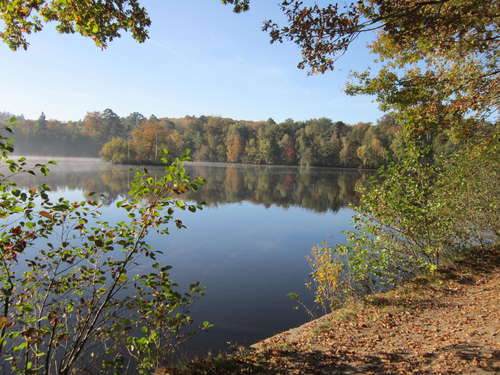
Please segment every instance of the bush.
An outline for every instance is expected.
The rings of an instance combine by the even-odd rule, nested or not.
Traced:
[[[115,374],[125,373],[129,370],[143,374],[152,373],[165,359],[178,342],[189,337],[197,330],[207,328],[209,323],[195,329],[189,314],[189,308],[194,299],[203,294],[203,290],[198,283],[191,285],[188,293],[179,293],[177,284],[169,277],[169,266],[160,265],[155,259],[160,252],[147,244],[147,235],[152,231],[167,235],[172,225],[183,229],[183,223],[173,215],[177,209],[195,212],[200,207],[186,203],[175,196],[197,188],[203,181],[187,175],[182,163],[188,156],[170,161],[164,158],[166,175],[155,179],[146,171],[136,174],[129,198],[119,201],[116,206],[123,210],[125,220],[115,223],[104,220],[100,210],[103,204],[97,199],[72,202],[61,198],[53,202],[49,196],[49,188],[44,185],[25,190],[18,189],[10,179],[13,175],[25,173],[49,173],[48,166],[39,164],[30,170],[25,159],[11,160],[8,155],[13,151],[12,140],[0,133],[0,162],[9,169],[0,175],[0,249],[0,373],[67,375],[79,368],[92,366],[92,372],[113,370]],[[151,269],[138,275],[132,274],[132,267],[139,261],[151,264]],[[123,353],[129,353],[135,361],[124,361]],[[105,355],[97,355],[101,348]]]
[[[417,148],[407,153],[399,160],[382,169],[367,187],[361,188],[362,197],[354,218],[354,229],[347,232],[347,243],[332,247],[324,246],[312,249],[312,255],[309,261],[313,269],[311,279],[317,302],[324,307],[332,308],[348,296],[358,296],[387,289],[421,272],[432,272],[442,263],[452,260],[460,253],[498,240],[498,200],[500,193],[498,182],[498,129],[492,128],[488,137],[477,137],[475,142],[460,145],[451,153],[436,155],[431,163],[427,154]]]

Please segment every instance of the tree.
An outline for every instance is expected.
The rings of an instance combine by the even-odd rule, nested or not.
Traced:
[[[350,232],[348,245],[338,245],[330,251],[336,256],[331,262],[344,262],[342,275],[347,275],[355,291],[363,293],[392,285],[422,270],[433,270],[446,258],[453,258],[456,253],[485,242],[487,237],[496,239],[499,233],[487,223],[497,215],[485,209],[484,203],[496,212],[499,191],[491,192],[491,170],[498,169],[498,125],[489,121],[498,111],[498,83],[500,70],[496,56],[500,39],[498,32],[497,3],[472,0],[402,1],[374,1],[351,4],[349,12],[339,13],[336,5],[307,7],[298,1],[282,2],[290,24],[281,28],[274,24],[267,24],[274,41],[293,40],[301,46],[304,59],[300,65],[310,67],[312,72],[323,72],[333,67],[335,54],[344,51],[359,34],[370,27],[379,29],[380,33],[372,48],[386,65],[374,77],[367,72],[356,74],[358,82],[348,85],[348,94],[366,94],[375,95],[383,110],[390,112],[395,124],[399,129],[393,149],[398,151],[398,161],[389,165],[363,193],[354,231]],[[348,144],[356,141],[357,154],[365,165],[375,163],[374,157],[385,158],[385,152],[377,135],[365,130],[363,144],[359,146],[361,128],[351,137],[342,137],[344,146],[340,157],[350,154]],[[437,150],[440,139],[453,140],[457,147]],[[472,192],[483,200],[480,204],[468,194]],[[477,203],[464,206],[471,199]],[[476,166],[474,174],[468,168]]]
[[[376,168],[385,164],[388,160],[388,153],[385,149],[382,142],[378,137],[376,132],[375,127],[370,127],[365,133],[361,146],[357,150],[357,157],[361,160],[363,167]]]
[[[137,112],[133,112],[123,120],[123,123],[127,134],[128,134],[134,129],[140,125],[146,118],[141,114]]]
[[[376,168],[384,164],[387,160],[387,151],[383,148],[382,144],[378,138],[373,137],[370,142],[361,146],[357,150],[357,156],[361,161],[363,167],[368,168]]]
[[[292,165],[296,163],[296,155],[295,146],[294,142],[292,138],[289,134],[284,134],[280,141],[279,140],[279,145],[282,151],[282,155],[281,158],[285,163],[286,164],[290,164]]]
[[[105,142],[107,133],[105,128],[104,121],[100,112],[90,112],[86,114],[86,115],[83,121],[82,132],[86,135],[103,143]]]
[[[390,112],[398,132],[389,147],[396,152],[397,162],[389,165],[363,194],[356,221],[356,230],[349,233],[347,245],[337,245],[332,251],[331,262],[345,262],[341,274],[363,287],[357,291],[372,291],[374,286],[392,285],[402,278],[423,270],[433,270],[446,257],[483,242],[488,235],[497,238],[498,230],[489,226],[488,221],[495,221],[494,214],[484,221],[484,203],[496,212],[499,192],[490,190],[491,170],[498,170],[498,106],[500,69],[498,65],[499,29],[498,2],[478,0],[364,0],[349,3],[343,8],[336,2],[323,6],[298,0],[280,1],[286,20],[284,26],[268,20],[263,27],[269,32],[272,42],[292,41],[298,45],[303,59],[298,64],[299,68],[309,68],[310,74],[323,73],[334,68],[336,61],[362,33],[378,30],[377,38],[370,48],[384,65],[376,75],[364,72],[355,74],[357,81],[348,85],[347,94],[374,94],[383,111]],[[360,145],[358,136],[348,137],[343,135],[341,157],[352,154],[347,146],[356,141],[356,152],[365,164],[371,163],[374,156],[385,158],[383,144],[375,134],[367,144]],[[232,5],[237,13],[248,10],[251,0],[222,0]],[[464,197],[469,196],[471,189],[485,201],[464,207]],[[454,142],[456,147],[436,148],[442,140]],[[471,165],[476,165],[475,180],[482,182],[473,185],[467,173],[472,177]]]
[[[104,160],[113,162],[114,163],[125,163],[135,159],[135,155],[131,154],[128,143],[128,141],[122,138],[115,137],[108,142],[104,144],[100,152],[100,155]]]
[[[227,143],[226,135],[228,127],[233,123],[233,120],[216,117],[209,117],[204,120],[200,117],[202,128],[201,126],[203,141],[207,146],[207,154],[204,160],[219,161],[227,161],[227,148],[229,147]]]
[[[47,130],[47,122],[45,114],[42,112],[37,122],[37,131],[42,134]]]
[[[173,131],[165,129],[161,123],[156,117],[152,117],[152,119],[144,121],[141,125],[132,131],[132,145],[136,157],[135,162],[151,162],[158,163],[160,160],[162,148],[168,148],[170,144],[169,134]]]
[[[102,118],[104,122],[105,134],[106,140],[110,139],[114,137],[124,137],[126,134],[126,130],[124,125],[119,116],[110,109],[109,108],[102,111]]]
[[[280,152],[276,137],[277,135],[277,125],[268,125],[270,126],[260,127],[257,132],[258,146],[257,144],[260,161],[265,164],[276,164],[280,159]]]
[[[10,174],[48,174],[47,165],[36,165],[34,169],[27,168],[25,159],[8,159],[14,147],[2,128],[0,136],[0,163],[9,169],[0,173],[1,210],[0,239],[0,367],[1,373],[64,375],[78,372],[84,356],[87,363],[93,362],[117,373],[124,373],[128,367],[118,353],[128,351],[135,360],[136,373],[147,374],[155,371],[192,321],[187,312],[193,297],[204,293],[197,282],[189,287],[189,293],[181,294],[169,274],[170,267],[154,262],[158,249],[152,250],[145,239],[152,229],[167,235],[171,220],[179,229],[184,227],[181,221],[172,217],[175,208],[195,211],[198,207],[170,197],[196,188],[202,180],[193,180],[187,176],[179,158],[166,163],[165,176],[153,178],[146,172],[136,174],[129,197],[117,203],[129,220],[111,224],[101,217],[102,203],[96,198],[73,203],[63,198],[51,202],[48,185],[43,185],[22,191],[9,181]],[[92,37],[96,44],[103,47],[123,30],[129,30],[137,41],[143,41],[147,36],[146,28],[150,22],[145,11],[136,0],[115,0],[103,2],[73,1],[22,1],[0,1],[1,37],[13,49],[29,46],[25,35],[41,30],[45,22],[56,21],[58,31],[68,33],[76,32]],[[104,140],[122,133],[121,121],[110,109],[103,112],[86,115],[84,130],[88,136]],[[129,268],[139,260],[151,260],[152,271],[132,275]],[[99,345],[107,357],[94,358],[88,351],[89,345]],[[131,296],[124,296],[122,292],[129,287],[133,289]],[[18,266],[19,258],[23,258],[26,268]],[[41,122],[45,128],[45,117],[42,113]],[[132,332],[142,332],[137,338]],[[12,133],[11,126],[4,129]]]
[[[357,149],[358,145],[350,136],[346,136],[341,138],[342,147],[339,154],[339,161],[343,167],[354,167],[358,163],[357,154]]]
[[[402,1],[390,0],[364,0],[357,2],[348,2],[343,6],[336,1],[323,6],[298,0],[279,1],[287,23],[281,26],[272,21],[265,21],[263,29],[269,32],[272,42],[292,41],[299,46],[303,59],[299,64],[299,68],[309,67],[312,72],[324,72],[333,68],[337,58],[345,52],[360,34],[377,30],[381,33],[375,48],[379,46],[378,42],[389,41],[400,50],[420,52],[419,59],[426,53],[435,52],[445,55],[452,54],[465,47],[490,54],[498,44],[498,26],[497,9],[498,5],[494,2],[478,0],[441,0],[429,1],[407,0]],[[251,0],[221,0],[226,4],[232,4],[235,12],[248,11]]]
[[[237,125],[232,125],[229,129],[228,134],[226,138],[227,152],[227,162],[240,162],[243,154],[245,146],[245,136],[244,132],[245,128]]]
[[[296,143],[296,148],[300,166],[305,166],[307,167],[313,165],[313,161],[312,144],[310,137],[305,134],[304,127],[297,132]]]

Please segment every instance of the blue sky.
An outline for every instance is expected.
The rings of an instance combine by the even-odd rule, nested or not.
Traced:
[[[250,12],[237,15],[216,0],[196,0],[168,1],[148,0],[142,2],[148,10],[152,19],[149,41],[139,44],[126,35],[112,42],[106,51],[98,49],[91,40],[80,36],[58,34],[50,24],[40,33],[31,36],[28,51],[11,52],[5,44],[0,44],[0,109],[36,119],[43,110],[49,118],[65,120],[79,120],[89,111],[111,108],[122,117],[136,110],[147,116],[154,114],[160,117],[180,117],[186,115],[216,115],[249,120],[264,120],[271,117],[278,121],[290,118],[297,120],[326,117],[351,123],[362,121],[375,121],[382,115],[371,97],[348,97],[343,92],[350,70],[365,70],[374,61],[366,47],[368,39],[359,40],[348,53],[341,58],[337,70],[323,75],[310,76],[295,67],[300,57],[298,48],[292,44],[271,45],[267,34],[261,31],[262,21],[267,18],[280,19],[280,13],[275,1],[255,0],[253,8]]]

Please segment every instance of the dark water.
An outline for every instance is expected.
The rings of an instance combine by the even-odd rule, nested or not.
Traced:
[[[355,202],[354,185],[365,181],[368,176],[359,172],[320,168],[304,169],[285,167],[221,165],[206,163],[197,163],[187,166],[190,174],[204,177],[207,181],[200,191],[190,196],[190,200],[207,203],[203,210],[195,213],[179,213],[187,229],[172,232],[170,236],[152,236],[150,240],[154,247],[165,251],[160,261],[173,266],[173,278],[183,286],[198,280],[208,289],[206,295],[194,305],[193,316],[197,322],[207,320],[216,326],[196,336],[185,350],[201,353],[209,351],[216,352],[227,348],[227,343],[250,344],[279,332],[304,323],[308,318],[304,311],[293,309],[294,303],[286,297],[289,292],[298,292],[306,303],[311,303],[311,296],[304,286],[309,270],[305,257],[312,247],[324,241],[331,243],[343,240],[342,231],[350,228],[351,210],[346,206]],[[91,191],[103,194],[108,205],[104,210],[105,217],[111,220],[120,218],[121,212],[114,207],[113,202],[128,191],[128,185],[133,174],[127,166],[115,166],[94,160],[62,160],[49,176],[42,179],[27,177],[19,180],[20,185],[29,186],[42,182],[47,183],[58,197],[62,195],[69,199],[80,200]],[[161,168],[150,168],[159,174]]]

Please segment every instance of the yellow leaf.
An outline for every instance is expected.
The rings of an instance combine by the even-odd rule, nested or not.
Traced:
[[[4,317],[0,317],[0,329],[3,329],[11,325],[12,325],[12,323],[8,318]]]

